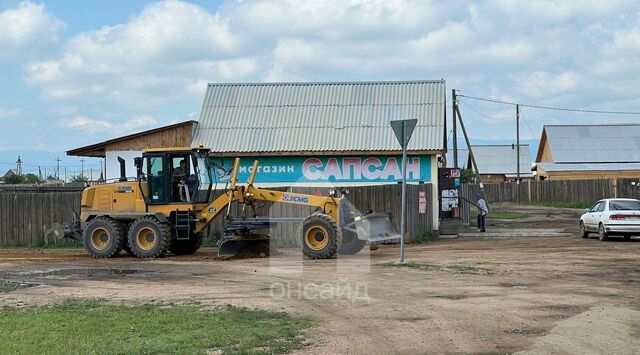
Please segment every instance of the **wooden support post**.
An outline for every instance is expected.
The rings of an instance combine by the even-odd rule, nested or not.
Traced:
[[[481,193],[488,205],[485,191],[484,186],[481,179],[480,174],[473,152],[467,132],[465,128],[462,116],[457,105],[455,105],[455,110],[457,114],[462,131],[468,148],[469,154],[473,167],[480,190]]]

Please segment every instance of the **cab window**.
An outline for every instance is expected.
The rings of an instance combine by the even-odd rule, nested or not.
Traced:
[[[148,156],[146,160],[146,166],[148,183],[149,193],[149,198],[152,203],[162,202],[166,202],[165,174],[163,160],[163,156]]]

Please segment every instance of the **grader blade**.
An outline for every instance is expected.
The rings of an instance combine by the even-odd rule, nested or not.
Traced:
[[[359,239],[371,242],[379,242],[400,239],[401,235],[397,232],[392,220],[392,215],[391,211],[386,213],[372,213],[354,217],[355,222],[356,232]]]
[[[237,258],[244,258],[261,257],[270,255],[270,249],[269,236],[262,234],[250,234],[248,235],[240,235],[224,236],[218,243],[218,255],[222,257]]]

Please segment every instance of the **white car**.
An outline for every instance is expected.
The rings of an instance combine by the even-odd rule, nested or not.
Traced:
[[[580,235],[584,238],[588,237],[589,233],[598,233],[599,239],[603,241],[608,239],[608,237],[613,235],[622,236],[626,239],[630,239],[632,235],[640,235],[640,200],[634,199],[604,199],[597,202],[591,209],[587,209],[580,219]]]

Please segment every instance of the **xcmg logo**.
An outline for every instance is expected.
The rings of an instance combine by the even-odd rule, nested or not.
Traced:
[[[287,194],[283,194],[282,198],[281,200],[285,202],[305,203],[307,203],[309,202],[309,198],[308,197],[298,196],[294,196]]]

